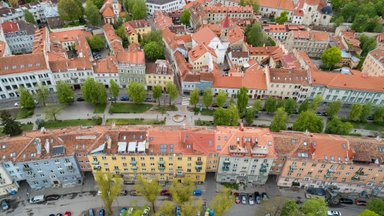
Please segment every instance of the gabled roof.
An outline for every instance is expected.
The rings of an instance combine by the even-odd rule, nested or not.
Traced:
[[[28,54],[12,56],[6,56],[1,58],[0,61],[0,75],[12,74],[19,73],[48,70],[48,66],[46,63],[45,57],[43,53],[38,53],[34,54]]]
[[[94,67],[94,73],[118,73],[118,70],[116,65],[117,63],[116,57],[114,56],[108,56],[108,57],[101,59],[98,61],[96,63]]]
[[[216,35],[209,27],[205,26],[201,28],[197,31],[197,32],[192,35],[192,39],[198,44],[204,44],[208,45],[215,37],[217,37]]]
[[[208,52],[212,55],[212,56],[217,58],[217,56],[214,50],[211,48],[203,44],[201,44],[191,49],[188,53],[190,63],[192,60],[192,62],[199,59],[200,57],[204,55]]]
[[[274,1],[268,0],[258,0],[258,2],[257,2],[260,7],[266,7],[270,8],[281,9],[289,11],[293,11],[295,7],[293,3],[293,1],[289,0],[272,0]]]

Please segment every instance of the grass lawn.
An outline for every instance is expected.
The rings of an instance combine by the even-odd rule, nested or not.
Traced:
[[[168,111],[178,111],[177,107],[174,105],[167,105],[163,106],[156,106],[155,109],[157,111],[163,114],[164,114]]]
[[[114,121],[116,125],[164,125],[165,123],[165,121],[150,120],[140,119],[107,119],[106,124],[107,125],[112,125],[112,124]]]
[[[196,120],[195,123],[196,126],[214,126],[214,125],[213,121],[206,121],[200,120]]]
[[[94,113],[104,113],[105,109],[107,104],[98,104],[100,105],[96,105],[94,108]]]
[[[96,121],[97,120],[87,119],[76,119],[74,120],[66,120],[48,121],[44,122],[43,126],[46,128],[61,128],[73,126],[88,126],[97,125],[101,123]]]
[[[149,104],[140,104],[122,103],[112,103],[109,111],[111,113],[143,113],[149,110],[153,105]]]
[[[32,109],[19,109],[16,116],[16,119],[24,119],[32,116],[34,112],[34,110]]]
[[[216,110],[211,109],[213,110],[204,108],[201,110],[201,113],[200,110],[201,109],[197,108],[194,110],[195,115],[197,115],[200,111],[201,116],[202,115],[209,116],[213,116],[213,115],[215,111]]]
[[[351,122],[353,125],[355,129],[363,129],[375,131],[384,132],[384,123],[377,124],[372,122],[373,123],[370,123],[366,122],[368,123],[355,122]]]
[[[33,128],[33,124],[22,124],[21,128],[24,132],[27,131],[31,131]]]

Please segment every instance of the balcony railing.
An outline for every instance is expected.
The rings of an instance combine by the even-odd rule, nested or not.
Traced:
[[[174,175],[177,177],[184,177],[184,173],[178,172]]]
[[[23,171],[31,171],[33,169],[30,167],[23,167]]]
[[[130,164],[134,166],[138,163],[135,161],[131,161]]]
[[[201,161],[196,161],[196,165],[202,165],[204,163]]]
[[[223,164],[224,162],[224,165],[230,165],[231,162],[228,160],[224,160]]]
[[[229,167],[225,166],[223,166],[222,169],[222,171],[227,172],[229,171]]]
[[[160,165],[164,165],[165,162],[163,161],[158,161],[159,166]]]
[[[268,153],[268,148],[264,148],[254,147],[256,148],[252,148],[251,151],[252,154],[267,155]]]

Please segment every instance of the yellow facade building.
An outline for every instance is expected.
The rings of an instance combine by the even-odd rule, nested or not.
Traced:
[[[154,86],[158,85],[161,86],[164,91],[166,90],[166,84],[169,82],[174,82],[174,72],[172,67],[167,60],[162,60],[158,59],[155,63],[147,63],[146,66],[146,73],[145,77],[146,79],[146,85],[148,90],[152,90]]]

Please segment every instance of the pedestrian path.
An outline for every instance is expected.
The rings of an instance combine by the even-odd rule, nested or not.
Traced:
[[[190,102],[189,104],[189,98],[187,97],[183,97],[182,100],[181,105],[189,106]]]

